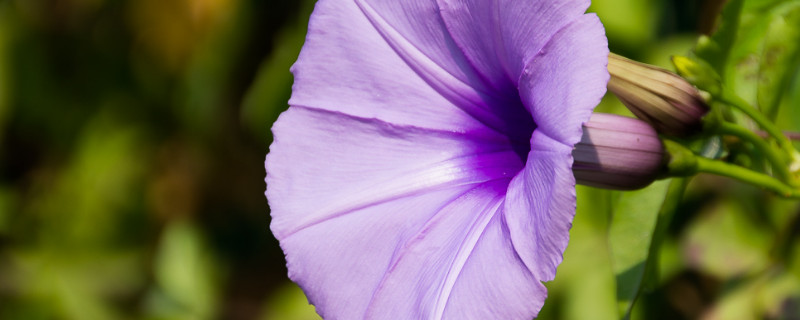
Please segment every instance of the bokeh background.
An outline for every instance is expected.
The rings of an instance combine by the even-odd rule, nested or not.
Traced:
[[[300,290],[287,280],[283,256],[269,229],[269,207],[263,195],[263,161],[271,140],[270,125],[287,106],[293,80],[289,70],[302,45],[314,0],[0,0],[0,319],[318,319]],[[798,205],[724,179],[705,177],[693,180],[671,224],[662,250],[658,282],[638,301],[632,317],[647,319],[800,319],[800,271],[797,265]],[[609,260],[608,232],[617,193],[581,187],[571,243],[540,318],[545,319],[617,319],[615,280]],[[670,55],[688,53],[699,34],[711,32],[723,0],[594,0],[591,11],[597,12],[606,27],[612,51],[668,68]],[[783,128],[799,129],[800,112],[781,116]],[[613,97],[606,97],[600,110],[626,113]],[[798,89],[785,102],[798,108]]]

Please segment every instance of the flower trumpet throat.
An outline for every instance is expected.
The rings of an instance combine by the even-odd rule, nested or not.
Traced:
[[[634,61],[612,53],[609,57],[608,70],[610,74],[608,89],[612,92],[639,118],[651,124],[659,133],[679,137],[687,137],[702,131],[702,117],[708,112],[709,108],[697,89],[685,80],[676,74],[667,70]]]
[[[645,187],[661,176],[666,168],[664,148],[655,130],[645,122],[637,119],[609,114],[595,113],[584,126],[583,133],[581,140],[575,147],[572,154],[574,158],[573,171],[578,184],[609,189],[626,190],[632,190]]]

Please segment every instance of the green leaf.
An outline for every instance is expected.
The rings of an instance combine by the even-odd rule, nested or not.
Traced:
[[[653,44],[657,34],[659,25],[659,12],[653,9],[653,1],[631,0],[607,0],[603,1],[593,1],[588,11],[596,13],[600,17],[609,38],[613,40],[608,42],[613,46],[612,50],[620,53],[633,52],[637,51],[637,48],[648,47]]]
[[[146,307],[153,316],[186,319],[209,319],[217,312],[220,290],[219,282],[221,274],[217,261],[206,243],[202,232],[192,221],[177,221],[168,225],[163,235],[154,263],[154,275],[160,290],[152,292],[147,298]]]
[[[323,319],[316,313],[314,306],[310,304],[300,287],[295,284],[290,282],[286,282],[275,290],[264,305],[259,320],[319,320]]]
[[[797,71],[797,32],[797,17],[792,12],[800,5],[800,1],[772,0],[752,0],[745,3],[741,14],[738,33],[727,60],[723,80],[725,85],[751,104],[756,105],[770,118],[774,119],[783,94],[790,84],[792,75]]]
[[[270,129],[272,123],[277,119],[279,114],[288,108],[288,101],[290,97],[293,78],[289,68],[297,60],[307,32],[308,19],[298,19],[295,23],[283,28],[276,38],[272,52],[262,63],[251,86],[247,91],[242,102],[240,117],[242,124],[264,145],[268,145],[272,140],[272,135]],[[315,1],[303,0],[300,16],[307,17],[311,14]]]
[[[725,67],[731,50],[734,44],[738,31],[742,7],[744,0],[731,0],[726,5],[722,12],[717,30],[711,37],[701,36],[695,49],[695,54],[702,59],[711,64],[720,75],[724,75],[725,71]]]
[[[609,240],[613,270],[616,277],[617,289],[617,301],[619,312],[622,318],[627,318],[642,286],[648,257],[658,215],[668,191],[670,180],[661,180],[644,189],[621,194],[613,209],[613,214],[609,232]]]
[[[675,179],[671,182],[663,203],[658,215],[658,218],[652,238],[648,254],[644,280],[643,289],[649,291],[654,290],[658,284],[661,271],[659,267],[661,265],[659,259],[661,255],[660,250],[666,239],[667,231],[680,204],[690,179],[688,178],[683,178],[679,179]]]
[[[760,61],[757,94],[758,104],[763,112],[772,120],[776,117],[781,98],[800,67],[800,3],[794,2],[777,8],[771,17],[766,35]]]
[[[537,319],[587,320],[614,320],[619,318],[615,302],[615,287],[608,244],[608,228],[610,220],[612,195],[616,195],[620,192],[576,185],[577,201],[576,213],[570,233],[570,242],[564,254],[564,260],[558,268],[556,277],[553,281],[545,283],[548,289],[548,297],[543,308],[539,314]]]

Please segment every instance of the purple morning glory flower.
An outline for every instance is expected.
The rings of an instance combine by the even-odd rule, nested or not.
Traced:
[[[608,42],[598,17],[585,13],[589,0],[403,0],[319,0],[311,18],[306,43],[294,68],[295,82],[289,108],[273,126],[275,140],[266,161],[267,196],[272,212],[271,228],[285,252],[290,278],[299,284],[322,317],[336,319],[528,319],[536,315],[545,301],[546,289],[541,282],[552,280],[567,243],[576,203],[571,151],[582,135],[582,126],[606,90]]]

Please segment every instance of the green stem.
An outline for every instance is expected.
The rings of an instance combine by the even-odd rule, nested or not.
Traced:
[[[780,147],[785,150],[792,160],[796,160],[797,154],[791,142],[777,127],[762,114],[748,103],[741,98],[725,89],[723,89],[719,99],[723,102],[737,108],[748,116],[767,132],[768,135],[775,139]]]
[[[746,169],[741,167],[717,160],[713,160],[701,157],[697,157],[697,171],[719,175],[731,178],[750,184],[762,187],[772,191],[786,198],[795,198],[800,199],[800,189],[795,189],[768,175]]]
[[[783,131],[782,134],[788,138],[791,141],[795,142],[800,141],[800,132],[788,131]],[[754,132],[758,135],[763,138],[766,138],[770,136],[764,131],[759,130],[759,131]]]
[[[719,133],[738,137],[754,145],[755,148],[762,152],[770,163],[773,170],[781,180],[786,183],[791,183],[792,179],[791,175],[788,169],[787,164],[783,155],[779,153],[757,134],[737,124],[723,122],[718,125],[717,129]]]

